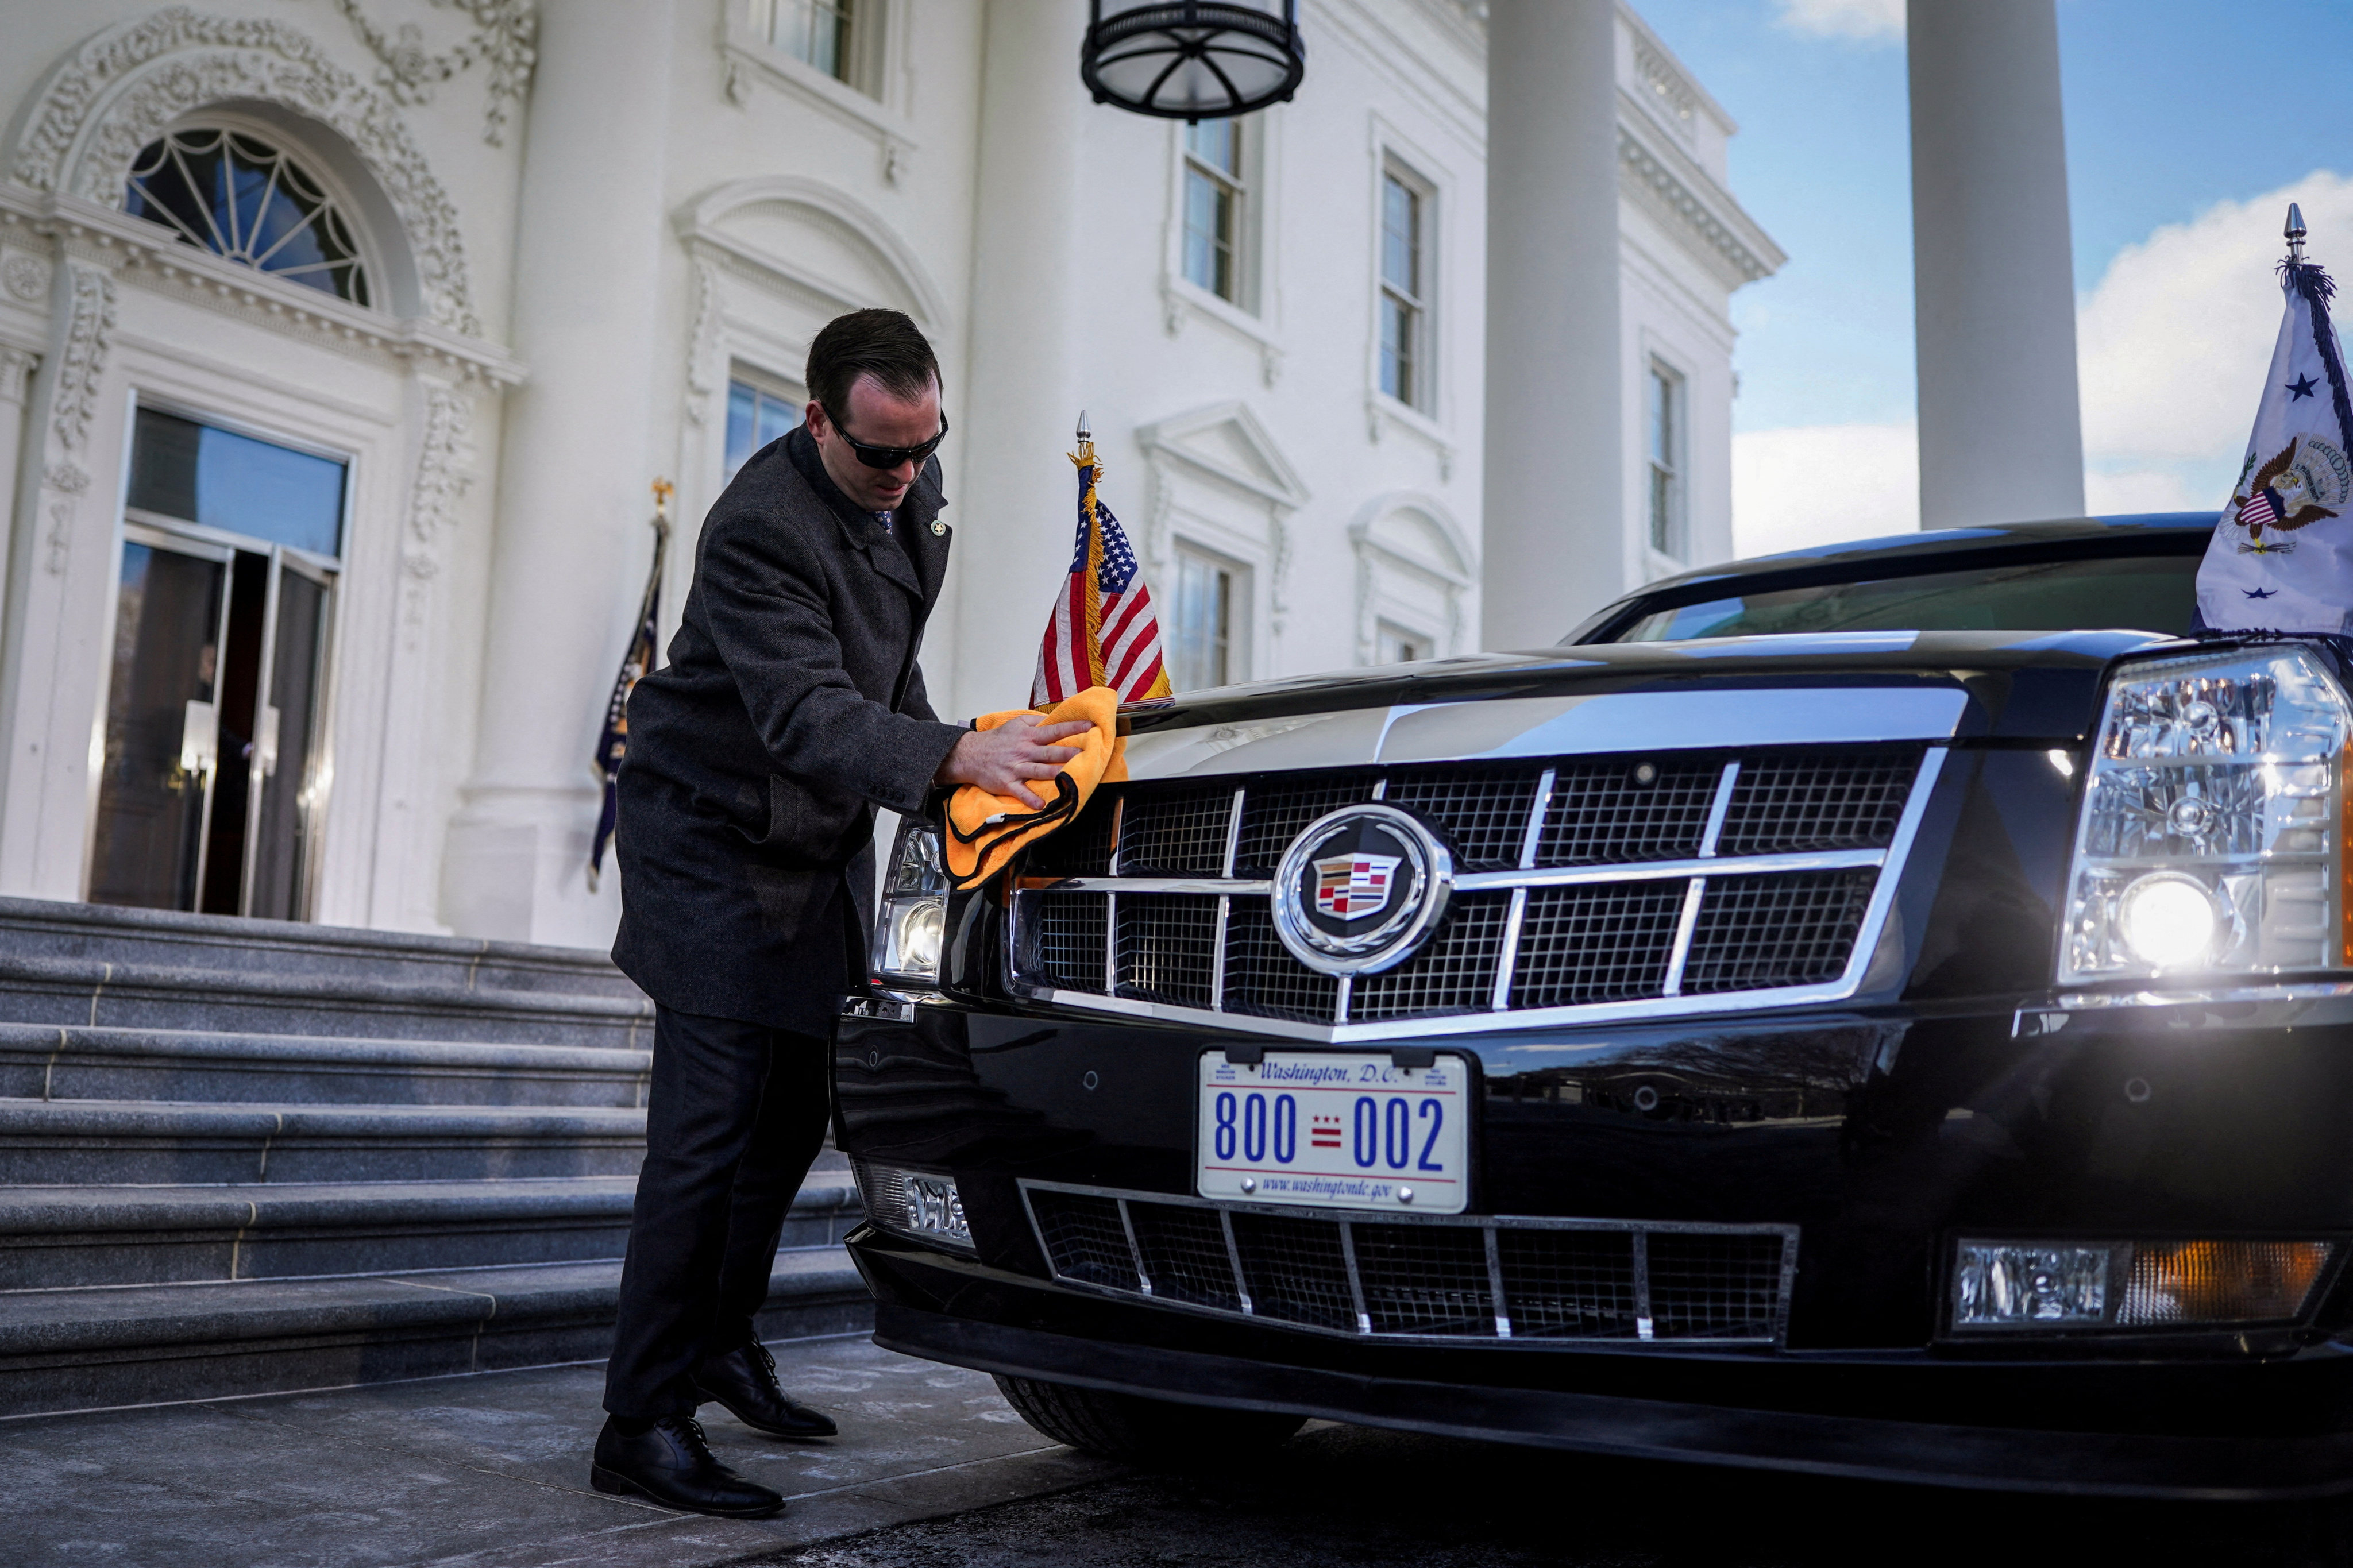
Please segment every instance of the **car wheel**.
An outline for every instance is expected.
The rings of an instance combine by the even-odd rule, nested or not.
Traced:
[[[1007,1400],[1029,1426],[1046,1436],[1081,1450],[1129,1463],[1148,1466],[1179,1466],[1213,1454],[1222,1459],[1278,1446],[1297,1432],[1306,1418],[1300,1415],[1194,1405],[1001,1374],[995,1381]]]

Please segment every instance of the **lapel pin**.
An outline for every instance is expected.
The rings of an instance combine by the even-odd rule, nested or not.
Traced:
[[[930,524],[931,531],[936,536],[944,536],[947,531],[947,525],[942,521],[935,520]]]

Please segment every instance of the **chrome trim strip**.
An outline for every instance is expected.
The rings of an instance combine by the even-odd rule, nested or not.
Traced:
[[[1497,1226],[1484,1226],[1484,1247],[1489,1275],[1492,1305],[1499,1341],[1512,1338],[1512,1328],[1501,1265]]]
[[[2065,992],[2055,994],[2048,1005],[2068,1012],[2130,1008],[2174,1007],[2187,1005],[2325,1000],[2353,997],[2353,981],[2252,984],[2220,989],[2169,992],[2147,990],[2111,993]]]
[[[1651,1342],[1654,1338],[1647,1233],[1637,1230],[1631,1238],[1632,1280],[1635,1300],[1636,1331],[1639,1342]],[[1127,1207],[1123,1201],[1121,1210],[1124,1217]]]
[[[1210,1007],[1212,1011],[1223,1012],[1228,936],[1230,915],[1231,897],[1222,894],[1219,896],[1212,961]]]
[[[1123,1227],[1127,1238],[1133,1266],[1141,1284],[1141,1293],[1149,1299],[1154,1293],[1151,1279],[1146,1270],[1133,1225],[1127,1200],[1123,1197],[1116,1200],[1116,1205]]]
[[[1888,862],[1893,850],[1863,849],[1796,852],[1747,857],[1616,863],[1600,865],[1456,873],[1452,884],[1458,892],[1683,878],[1703,873],[1713,875],[1871,868]],[[1017,891],[1171,893],[1267,897],[1272,892],[1272,881],[1238,879],[1074,877],[1060,879],[1024,879],[1014,884]]]
[[[1250,1317],[1288,1330],[1359,1341],[1368,1338],[1389,1342],[1502,1345],[1525,1351],[1634,1350],[1738,1346],[1757,1349],[1785,1349],[1800,1234],[1798,1225],[1549,1216],[1353,1212],[1203,1198],[1196,1194],[1151,1193],[1025,1177],[1016,1179],[1039,1253],[1054,1271],[1053,1256],[1036,1212],[1032,1194],[1040,1192],[1067,1194],[1113,1202],[1118,1208],[1140,1287],[1145,1280],[1127,1205],[1134,1202],[1208,1210],[1219,1214],[1242,1311],[1158,1297],[1143,1289],[1121,1289],[1051,1272],[1052,1282],[1062,1289],[1132,1300],[1143,1296],[1155,1308],[1221,1318]],[[1776,1236],[1782,1244],[1771,1337],[1755,1335],[1660,1339],[1640,1332],[1634,1339],[1597,1336],[1533,1338],[1511,1331],[1502,1281],[1498,1236],[1506,1229],[1626,1233],[1635,1238],[1638,1315],[1649,1320],[1648,1237],[1652,1235]],[[1484,1234],[1497,1331],[1493,1336],[1371,1331],[1355,1254],[1353,1226],[1362,1222],[1391,1226],[1415,1225],[1480,1228]],[[1264,1317],[1248,1298],[1232,1220],[1240,1213],[1333,1224],[1339,1228],[1358,1328],[1344,1329]]]
[[[1845,973],[1837,984],[1849,994],[1859,989],[1877,950],[1905,868],[1928,802],[1948,754],[1948,748],[1931,746],[1926,751],[1886,855],[1886,866],[1896,874],[1883,873],[1876,879]]]
[[[1679,915],[1662,994],[1667,998],[1679,998],[1689,954],[1695,934],[1696,921],[1704,897],[1708,878],[1696,875],[1688,882],[1683,904]]]
[[[1229,809],[1229,816],[1220,868],[1220,879],[1231,879],[1238,849],[1239,831],[1244,810],[1246,789],[1239,786],[1235,789]]]
[[[1506,924],[1498,954],[1496,978],[1492,994],[1491,1008],[1499,1013],[1507,1011],[1511,984],[1516,966],[1517,950],[1524,922],[1527,900],[1527,889],[1521,887],[1514,889],[1506,919]]]
[[[1345,1026],[1348,1018],[1352,994],[1354,973],[1343,973],[1337,976],[1336,996],[1335,1011],[1335,1026]]]
[[[1556,770],[1547,767],[1541,774],[1532,805],[1518,866],[1523,869],[1534,869],[1540,844],[1543,825],[1548,811],[1551,795],[1556,781]]]
[[[1459,873],[1453,884],[1458,891],[1679,879],[1693,876],[1875,868],[1888,861],[1891,850],[1853,850],[1795,852],[1776,855],[1630,863],[1605,866]]]
[[[1083,876],[1065,878],[1024,878],[1014,882],[1015,890],[1024,892],[1048,890],[1077,892],[1092,891],[1149,893],[1268,895],[1273,887],[1271,881],[1197,877],[1192,878],[1104,877]]]
[[[1123,848],[1125,795],[1124,791],[1114,793],[1113,800],[1113,818],[1111,826],[1111,850],[1107,859],[1107,866],[1110,872],[1115,876],[1119,870]]]
[[[1701,858],[1714,858],[1740,771],[1740,763],[1736,760],[1725,764],[1711,805],[1698,852]]]
[[[1117,987],[1117,909],[1115,893],[1105,893],[1104,994],[1115,994]]]

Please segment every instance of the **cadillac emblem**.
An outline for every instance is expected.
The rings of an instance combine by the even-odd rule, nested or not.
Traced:
[[[1310,968],[1330,974],[1366,973],[1388,969],[1411,957],[1443,917],[1451,891],[1453,863],[1448,848],[1423,822],[1398,807],[1372,802],[1343,808],[1318,819],[1293,841],[1278,868],[1271,893],[1274,925],[1286,948]]]

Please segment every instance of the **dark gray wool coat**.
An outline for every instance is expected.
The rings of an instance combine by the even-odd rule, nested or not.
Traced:
[[[797,429],[751,457],[709,513],[699,542],[694,577],[666,667],[639,679],[630,700],[616,840],[624,911],[613,959],[659,1005],[828,1037],[871,927],[873,805],[913,813],[963,729],[936,721],[915,658],[927,616],[940,591],[951,540],[932,526],[944,503],[936,459],[925,466],[886,531],[832,485],[806,429]]]

